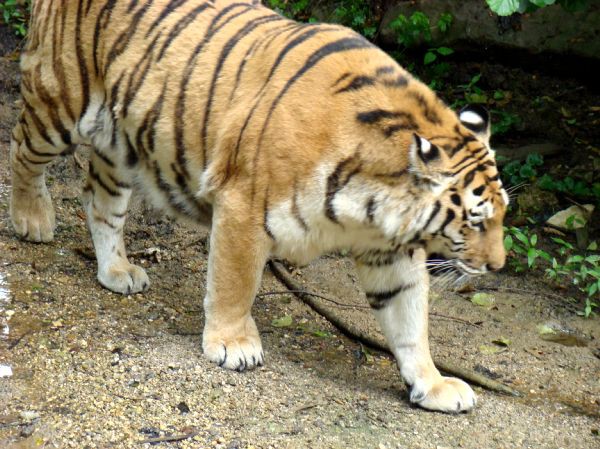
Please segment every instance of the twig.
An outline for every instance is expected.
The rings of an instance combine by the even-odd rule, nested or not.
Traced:
[[[333,314],[325,308],[308,293],[307,293],[286,273],[280,263],[269,260],[269,266],[274,275],[287,287],[292,291],[302,291],[295,294],[310,307],[329,321],[345,335],[370,347],[384,352],[389,353],[391,352],[385,344],[360,330],[342,321],[337,315]],[[514,396],[521,396],[521,393],[511,388],[506,385],[470,370],[452,365],[447,363],[436,361],[435,365],[442,371],[490,390]]]
[[[481,325],[464,319],[447,315],[442,314],[435,312],[429,312],[429,315],[435,318],[438,318],[445,319],[462,323],[472,326],[480,328],[482,327]]]
[[[349,304],[339,302],[333,299],[320,294],[305,290],[301,289],[293,290],[290,289],[285,291],[271,291],[260,293],[255,296],[260,297],[275,295],[280,295],[292,293],[295,294],[304,294],[319,298],[334,304],[340,307],[346,308],[365,309],[369,309],[369,306],[365,306]]]
[[[262,297],[276,295],[281,295],[293,293],[294,294],[303,294],[308,295],[322,299],[343,308],[354,309],[370,309],[370,307],[360,305],[343,303],[323,295],[303,289],[295,290],[288,289],[284,291],[271,291],[259,293],[255,297]],[[429,312],[431,317],[445,319],[463,323],[469,325],[476,327],[480,327],[482,326],[467,320],[434,312]]]
[[[140,444],[152,443],[167,442],[181,441],[183,440],[192,438],[199,434],[199,430],[195,429],[185,434],[176,435],[151,438],[139,441]]]

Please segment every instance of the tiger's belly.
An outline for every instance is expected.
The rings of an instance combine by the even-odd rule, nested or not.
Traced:
[[[184,170],[178,162],[173,133],[165,132],[159,134],[142,133],[144,127],[131,118],[127,120],[118,119],[111,113],[110,105],[100,101],[94,101],[90,106],[78,124],[78,128],[83,143],[91,145],[99,158],[113,160],[127,169],[130,177],[129,181],[134,184],[136,188],[153,207],[178,218],[197,224],[210,225],[213,205],[199,194],[201,177],[203,170],[192,163],[187,164]],[[96,97],[103,97],[100,93]]]

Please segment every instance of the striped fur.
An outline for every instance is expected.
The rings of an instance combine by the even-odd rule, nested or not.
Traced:
[[[457,380],[442,378],[431,362],[427,345],[427,273],[424,267],[426,253],[437,252],[452,260],[453,268],[473,275],[503,266],[502,221],[507,202],[489,145],[488,114],[474,107],[457,116],[428,89],[377,48],[347,28],[324,24],[299,24],[282,17],[253,1],[205,0],[34,0],[29,38],[21,60],[24,109],[12,134],[11,157],[13,184],[10,213],[17,234],[33,242],[53,239],[54,211],[44,180],[45,165],[80,143],[94,146],[84,197],[89,225],[98,260],[98,279],[106,288],[123,293],[142,291],[150,284],[144,270],[128,262],[122,236],[128,200],[135,185],[158,207],[193,222],[212,224],[203,344],[207,358],[227,368],[242,370],[263,364],[262,345],[250,311],[266,258],[273,255],[304,263],[328,251],[344,248],[353,251],[367,296],[397,358],[403,377],[412,389],[411,400],[427,408],[446,411],[468,410],[475,402],[471,389]]]

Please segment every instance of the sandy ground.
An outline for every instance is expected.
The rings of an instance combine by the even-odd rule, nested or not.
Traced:
[[[71,156],[57,162],[50,171],[49,182],[57,213],[56,241],[42,246],[21,241],[12,234],[8,214],[9,177],[8,162],[9,133],[18,112],[15,62],[0,58],[0,372],[7,375],[0,378],[0,448],[224,448],[600,448],[600,325],[598,319],[584,320],[574,313],[579,307],[534,277],[514,277],[507,273],[481,279],[473,288],[493,295],[495,303],[485,308],[470,303],[473,291],[461,294],[439,289],[432,294],[431,344],[434,357],[491,376],[525,393],[522,398],[502,396],[477,388],[478,406],[472,413],[457,415],[432,413],[411,407],[393,361],[388,356],[367,350],[343,335],[288,293],[258,297],[254,311],[266,351],[266,367],[247,373],[228,372],[209,363],[201,356],[200,335],[203,318],[201,306],[207,264],[206,231],[182,227],[152,212],[146,212],[139,198],[127,226],[127,246],[135,261],[145,267],[153,284],[145,295],[119,296],[104,289],[95,281],[96,266],[79,196],[85,174]],[[342,257],[325,257],[293,274],[308,289],[327,294],[352,307],[325,303],[349,321],[377,335],[377,330],[358,288],[351,263]],[[566,331],[562,344],[542,339],[537,329],[540,324]],[[260,292],[281,292],[286,290],[266,269]],[[180,441],[144,442],[153,439],[180,437]],[[510,339],[504,348],[493,340]]]

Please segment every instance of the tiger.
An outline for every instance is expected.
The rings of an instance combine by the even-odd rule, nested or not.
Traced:
[[[490,116],[482,106],[470,105],[455,113],[426,85],[402,68],[395,60],[353,30],[337,24],[297,23],[252,0],[33,0],[28,37],[20,59],[23,107],[11,136],[10,157],[12,184],[9,215],[16,234],[28,242],[49,242],[54,238],[55,214],[45,182],[45,166],[79,145],[92,146],[87,179],[81,196],[96,256],[98,281],[104,288],[123,294],[143,292],[151,285],[144,270],[128,261],[123,235],[129,199],[134,188],[156,207],[189,222],[210,227],[202,348],[205,358],[225,369],[243,371],[262,366],[266,357],[251,310],[267,260],[277,257],[302,265],[326,253],[344,250],[354,258],[358,277],[409,391],[409,401],[423,408],[445,412],[469,411],[477,401],[471,386],[456,378],[443,377],[433,363],[428,344],[428,256],[440,253],[455,272],[474,276],[501,269],[505,262],[502,221],[509,201],[501,182],[490,143]]]

